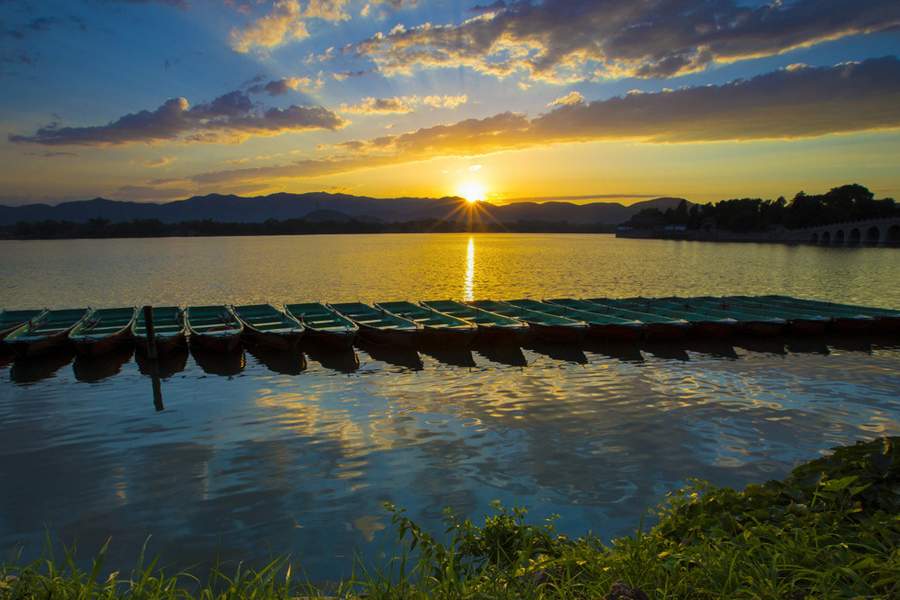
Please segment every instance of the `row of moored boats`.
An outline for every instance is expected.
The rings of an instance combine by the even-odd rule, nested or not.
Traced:
[[[152,307],[152,339],[148,334],[146,311],[135,308],[36,310],[8,310],[0,312],[0,341],[21,356],[33,356],[62,344],[72,344],[84,355],[100,355],[128,342],[147,350],[152,342],[159,354],[188,344],[226,353],[242,342],[282,350],[294,349],[301,339],[343,350],[359,339],[369,343],[411,346],[421,341],[465,345],[476,339],[524,342],[530,336],[544,341],[570,343],[588,336],[610,341],[676,340],[684,336],[723,337],[736,333],[770,336],[787,332],[813,334],[829,331],[851,333],[900,331],[900,311],[887,309],[800,299],[781,295],[763,296],[559,299],[539,301],[533,299],[456,301],[444,300],[414,303],[410,301],[329,303],[316,302],[287,304],[281,310],[269,304],[162,307]]]

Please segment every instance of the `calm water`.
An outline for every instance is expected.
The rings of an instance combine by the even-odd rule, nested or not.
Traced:
[[[21,548],[26,559],[40,554],[47,527],[54,539],[69,543],[79,536],[79,549],[87,556],[112,537],[109,568],[131,569],[141,544],[152,534],[150,549],[175,569],[221,558],[254,561],[291,553],[317,582],[347,575],[354,553],[374,557],[391,524],[382,502],[393,502],[430,528],[439,529],[442,508],[453,507],[480,520],[494,500],[527,506],[536,519],[561,514],[560,529],[576,536],[589,528],[608,538],[633,532],[644,510],[694,476],[732,487],[779,476],[835,445],[900,432],[900,340],[825,337],[652,347],[541,347],[395,353],[367,347],[342,355],[262,356],[248,352],[221,360],[179,354],[164,365],[163,406],[155,406],[145,365],[129,352],[97,362],[62,354],[36,363],[4,360],[0,380],[0,555]],[[900,308],[898,251],[627,240],[603,236],[505,235],[385,235],[33,242],[0,242],[0,308],[170,304],[410,299],[778,293]]]

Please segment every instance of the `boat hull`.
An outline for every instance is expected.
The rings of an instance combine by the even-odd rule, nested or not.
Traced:
[[[314,302],[305,303],[285,304],[285,312],[304,325],[305,330],[303,337],[304,341],[309,341],[318,346],[329,350],[344,351],[352,346],[357,336],[358,326],[348,319],[322,303]]]
[[[830,329],[836,333],[849,334],[861,334],[866,333],[874,328],[885,330],[890,328],[884,328],[885,318],[879,319],[877,326],[873,319],[857,318],[836,317],[832,320]],[[900,331],[900,318],[896,319],[898,327],[892,331]]]
[[[692,325],[690,333],[696,337],[713,338],[724,338],[729,336],[735,329],[736,323],[721,321],[690,321]]]
[[[6,342],[17,356],[24,357],[35,357],[51,350],[60,348],[69,344],[68,334],[68,330],[42,336],[23,339],[11,340],[7,339]]]
[[[645,330],[644,326],[616,324],[599,324],[589,323],[590,329],[588,336],[594,339],[601,340],[623,342],[633,342],[642,338],[645,334]]]
[[[471,343],[478,331],[477,327],[449,327],[445,328],[425,326],[423,331],[425,342],[436,344],[467,345]]]
[[[578,326],[572,327],[561,325],[549,325],[540,323],[528,322],[529,326],[537,338],[548,342],[557,343],[576,343],[585,337],[590,328]]]
[[[229,331],[227,332],[210,331],[202,333],[192,332],[190,340],[191,345],[200,347],[210,351],[224,353],[232,351],[239,346],[241,334]]]
[[[4,340],[13,350],[16,355],[22,357],[34,357],[55,349],[66,347],[71,348],[69,334],[86,318],[89,309],[64,309],[56,311],[47,311],[42,318],[31,321],[8,334]]]
[[[275,350],[290,350],[296,348],[303,334],[302,332],[293,332],[283,333],[258,330],[246,324],[242,336],[244,340],[254,345]]]
[[[663,322],[646,322],[646,338],[651,341],[673,341],[681,339],[689,328],[680,324]]]
[[[477,324],[477,331],[475,337],[475,341],[492,342],[499,343],[508,342],[520,344],[527,340],[529,333],[529,328],[524,324],[518,327]]]
[[[395,329],[382,328],[372,327],[358,322],[359,329],[358,334],[360,338],[371,344],[390,345],[396,345],[406,347],[412,347],[419,338],[419,330]]]
[[[156,334],[154,338],[156,349],[158,355],[167,354],[179,348],[187,348],[186,332],[182,330],[176,333],[164,334]],[[145,336],[136,336],[135,340],[138,349],[146,354],[149,353],[149,339]]]
[[[76,350],[79,354],[92,357],[103,355],[132,342],[134,338],[129,328],[112,335],[94,338],[86,337],[77,338],[72,340]]]
[[[187,307],[185,314],[185,320],[190,338],[189,342],[191,346],[208,350],[213,352],[228,353],[236,349],[239,345],[244,328],[243,324],[228,307],[219,305],[198,307]]]
[[[352,346],[357,336],[357,330],[345,330],[337,331],[312,329],[308,325],[303,340],[307,340],[319,346],[333,350],[346,350]]]

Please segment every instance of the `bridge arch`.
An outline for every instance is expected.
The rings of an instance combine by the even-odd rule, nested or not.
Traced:
[[[822,233],[821,240],[821,244],[826,245],[830,245],[831,243],[832,238],[831,233],[830,231],[825,231]]]
[[[812,232],[809,241],[814,245],[819,243],[819,234],[816,232]]]
[[[885,245],[900,246],[900,225],[896,224],[890,226],[885,233],[885,236],[883,241]]]
[[[877,226],[873,226],[868,228],[865,234],[864,243],[868,245],[877,245],[879,241],[881,236],[879,228]]]
[[[858,227],[854,227],[849,233],[847,239],[847,244],[856,246],[860,245],[861,239],[861,232]]]
[[[843,229],[837,229],[834,234],[834,245],[843,245],[845,240],[845,233]]]

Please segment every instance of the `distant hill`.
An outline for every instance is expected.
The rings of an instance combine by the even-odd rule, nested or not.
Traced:
[[[213,194],[165,203],[145,203],[114,201],[101,198],[83,201],[67,202],[54,206],[39,204],[12,207],[0,205],[0,227],[22,222],[32,223],[48,220],[84,223],[92,219],[108,219],[111,223],[128,222],[137,219],[156,219],[171,224],[187,221],[206,220],[227,223],[257,223],[272,219],[298,219],[345,222],[352,220],[389,223],[434,219],[461,221],[470,213],[474,221],[512,223],[521,221],[552,222],[566,221],[571,224],[622,223],[644,208],[674,209],[682,199],[676,198],[660,198],[636,203],[629,206],[610,202],[598,202],[580,205],[567,202],[522,202],[499,206],[484,202],[477,203],[477,210],[471,211],[467,202],[458,196],[437,199],[417,198],[378,199],[369,197],[317,192],[302,194],[281,193],[256,197]]]

